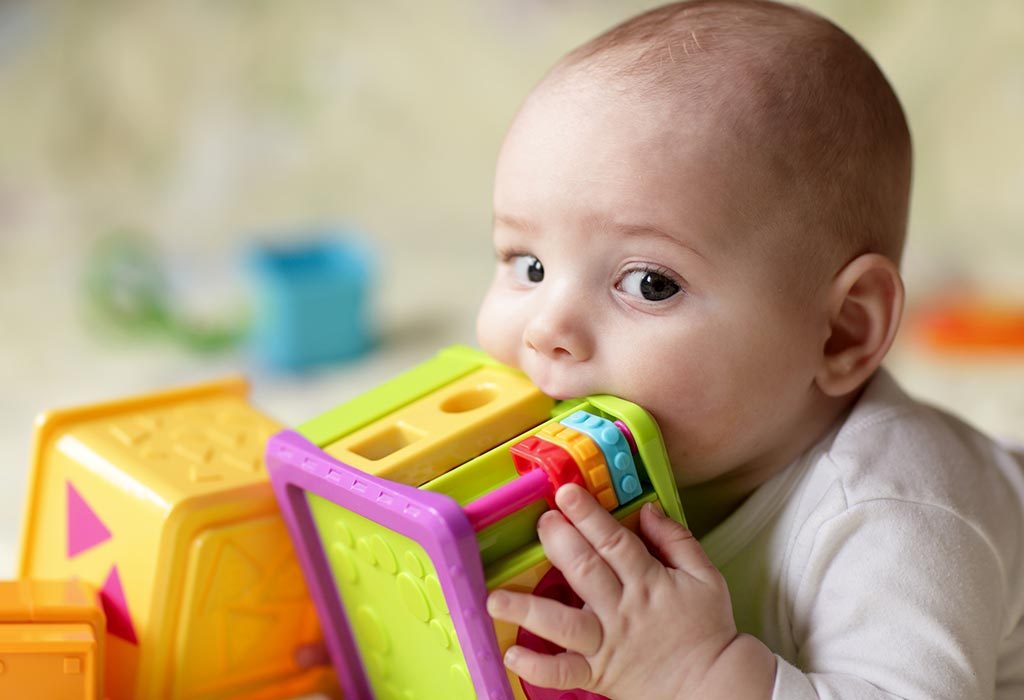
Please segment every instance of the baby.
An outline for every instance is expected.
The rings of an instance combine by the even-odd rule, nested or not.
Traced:
[[[661,427],[688,519],[688,530],[648,506],[641,513],[641,538],[624,528],[579,487],[564,486],[537,528],[547,556],[587,604],[580,610],[527,594],[495,591],[487,603],[492,615],[527,628],[567,650],[551,656],[512,646],[505,659],[509,668],[533,685],[563,689],[580,687],[621,700],[673,698],[1024,698],[1024,473],[1015,457],[958,420],[908,398],[880,366],[900,323],[904,292],[898,266],[905,235],[911,174],[911,142],[900,104],[877,65],[855,41],[829,22],[805,10],[758,0],[708,0],[668,5],[633,18],[566,55],[527,98],[510,129],[498,158],[494,197],[495,278],[478,317],[478,341],[494,357],[521,369],[545,392],[558,399],[606,392],[645,406]]]

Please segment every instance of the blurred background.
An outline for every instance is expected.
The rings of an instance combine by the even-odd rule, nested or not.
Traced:
[[[353,2],[334,0],[255,1],[0,0],[0,481],[0,579],[13,576],[34,417],[39,411],[99,401],[239,373],[249,376],[256,406],[287,424],[298,424],[406,369],[452,342],[474,343],[473,314],[491,273],[490,185],[499,142],[521,99],[549,65],[570,48],[654,3],[636,0],[460,0]],[[803,4],[831,18],[861,41],[888,74],[908,113],[916,150],[914,199],[905,265],[910,314],[889,366],[912,391],[1007,439],[1024,440],[1024,135],[1024,4],[1017,0],[938,4],[927,0],[811,0]],[[345,231],[342,246],[357,245],[371,272],[364,285],[369,351],[297,372],[278,369],[237,341],[279,283],[253,271],[252,253],[281,254],[326,232]],[[145,308],[122,307],[144,291],[152,303]]]

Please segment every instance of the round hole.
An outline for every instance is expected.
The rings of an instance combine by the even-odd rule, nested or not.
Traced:
[[[489,383],[479,385],[456,394],[449,397],[442,402],[440,408],[444,413],[460,413],[470,411],[486,405],[498,397],[498,386]]]

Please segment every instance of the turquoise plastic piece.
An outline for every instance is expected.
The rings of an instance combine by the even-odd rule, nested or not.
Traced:
[[[634,459],[629,445],[624,435],[613,422],[583,410],[579,410],[560,422],[565,425],[589,436],[599,447],[603,453],[615,493],[620,506],[641,496],[642,489]]]

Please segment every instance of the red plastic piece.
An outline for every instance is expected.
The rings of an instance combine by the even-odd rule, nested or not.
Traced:
[[[554,494],[563,484],[574,483],[586,488],[583,477],[575,460],[568,452],[559,446],[535,436],[531,436],[510,447],[513,463],[518,473],[522,475],[537,469],[542,469],[547,475],[552,488],[545,498],[550,508],[556,509]]]

